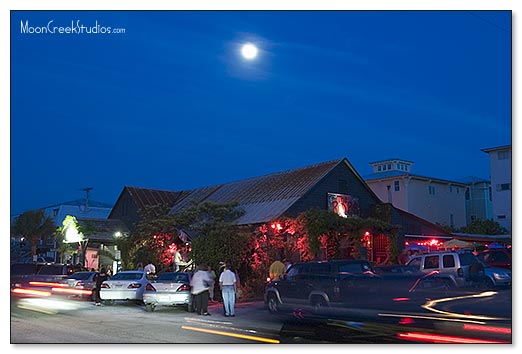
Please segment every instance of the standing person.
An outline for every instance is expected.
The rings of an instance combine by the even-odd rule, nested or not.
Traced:
[[[273,262],[270,266],[269,271],[269,276],[271,281],[275,281],[280,280],[281,276],[285,273],[286,268],[284,264],[278,258],[277,260]]]
[[[209,264],[208,269],[209,275],[212,281],[211,282],[209,290],[209,298],[211,302],[214,302],[214,290],[216,277],[216,273],[215,272]]]
[[[220,276],[219,281],[220,288],[222,292],[223,301],[225,309],[225,317],[235,317],[235,295],[236,291],[237,281],[235,274],[231,270],[231,266],[227,263],[223,272]]]
[[[113,275],[112,272],[112,267],[113,266],[109,265],[107,267],[106,273],[108,278],[109,278]]]
[[[174,256],[174,272],[179,272],[181,268],[182,265],[186,265],[186,262],[184,262],[180,251],[177,247]]]
[[[200,264],[197,271],[193,275],[190,283],[191,287],[191,292],[194,297],[194,303],[195,311],[200,315],[204,315],[208,316],[212,315],[208,312],[209,286],[212,281],[208,272],[208,266],[205,264]]]
[[[147,277],[155,274],[156,273],[156,269],[154,265],[150,259],[147,263],[147,264],[143,269],[144,272],[146,273]]]
[[[139,271],[143,271],[143,265],[140,261],[137,266],[137,270]]]
[[[94,297],[96,307],[101,305],[100,291],[101,285],[104,281],[108,279],[108,277],[106,273],[106,270],[104,266],[102,266],[99,273],[97,273],[94,277],[95,282]]]

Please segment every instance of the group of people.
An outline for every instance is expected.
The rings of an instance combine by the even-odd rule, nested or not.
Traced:
[[[194,311],[200,315],[210,316],[211,315],[208,311],[208,305],[209,299],[214,302],[214,289],[215,281],[217,276],[210,266],[204,264],[200,264],[197,270],[192,277],[190,284],[191,286],[191,292],[194,297]],[[238,288],[238,279],[235,273],[233,272],[230,264],[226,263],[223,268],[224,268],[219,277],[219,285],[222,295],[224,307],[225,317],[235,317],[235,307],[236,295]]]

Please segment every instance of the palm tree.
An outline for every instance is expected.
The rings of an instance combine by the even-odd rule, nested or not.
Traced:
[[[36,260],[38,243],[42,237],[53,235],[57,228],[52,218],[44,215],[43,209],[27,211],[16,217],[11,230],[12,235],[22,237],[29,241],[31,245],[31,251],[34,259]]]

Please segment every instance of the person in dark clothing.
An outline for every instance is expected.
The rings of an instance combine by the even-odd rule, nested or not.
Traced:
[[[106,273],[106,269],[103,265],[99,273],[97,273],[94,277],[95,282],[94,297],[96,307],[101,305],[100,289],[103,282],[108,279],[108,277]]]

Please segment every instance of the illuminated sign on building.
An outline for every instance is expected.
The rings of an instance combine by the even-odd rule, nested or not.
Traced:
[[[328,210],[330,210],[342,217],[355,216],[359,216],[360,213],[359,202],[358,198],[355,198],[351,196],[342,194],[328,193]]]

